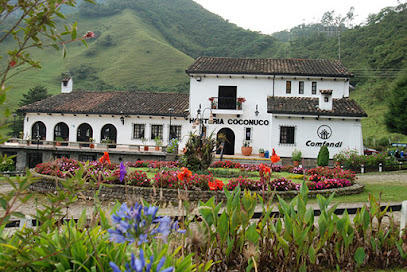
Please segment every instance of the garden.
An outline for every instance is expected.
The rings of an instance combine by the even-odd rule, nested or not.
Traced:
[[[4,178],[6,183],[14,189],[1,194],[0,233],[0,270],[7,271],[160,271],[323,271],[331,270],[344,271],[401,268],[407,266],[407,237],[392,217],[387,214],[389,208],[381,209],[381,199],[371,195],[366,198],[367,203],[360,208],[352,219],[346,211],[342,216],[336,215],[335,190],[347,189],[356,184],[356,177],[354,171],[321,166],[306,170],[300,167],[275,165],[279,158],[273,151],[269,164],[242,164],[229,161],[213,162],[214,142],[207,138],[202,139],[191,137],[181,161],[143,161],[112,163],[107,152],[98,161],[84,162],[63,158],[38,165],[23,177]],[[129,196],[122,202],[116,201],[110,212],[102,207],[101,196],[104,187],[111,189],[115,187],[127,188],[122,192],[127,196],[134,188],[153,191],[167,190],[176,192],[179,213],[170,217],[162,214],[160,210],[163,202],[146,197],[137,200]],[[29,215],[31,226],[27,222],[16,229],[6,229],[7,224],[16,218],[28,218],[18,210],[21,205],[35,199],[35,204],[40,193],[29,190],[44,177],[53,177],[55,185],[51,190],[45,191],[42,201]],[[91,202],[93,209],[90,217],[84,210],[79,218],[69,218],[66,211],[84,195],[92,191],[93,197],[85,201]],[[215,193],[211,198],[194,202],[184,195],[194,192],[201,196],[209,192]],[[316,195],[315,199],[310,199],[310,193],[331,190],[328,196]],[[280,194],[286,192],[297,192],[292,198],[283,198]],[[255,213],[261,213],[260,218],[253,220]],[[320,214],[316,218],[314,209],[318,209]],[[308,205],[313,201],[318,206]]]

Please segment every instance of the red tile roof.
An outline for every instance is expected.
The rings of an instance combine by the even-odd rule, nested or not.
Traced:
[[[21,107],[18,111],[25,112],[56,113],[98,114],[114,114],[137,115],[166,116],[170,115],[169,107],[174,109],[171,115],[185,117],[189,114],[185,111],[189,108],[189,94],[175,93],[119,92],[89,92],[85,91],[83,92],[62,93],[34,103]]]
[[[267,101],[267,113],[284,114],[311,115],[337,116],[354,117],[367,117],[366,113],[354,100],[347,98],[337,99],[333,99],[333,107],[331,111],[325,110],[321,110],[319,107],[319,98],[279,97],[269,97]]]
[[[240,74],[275,75],[321,76],[330,77],[354,77],[345,66],[339,60],[316,60],[294,59],[270,59],[264,58],[260,59],[254,58],[230,58],[208,57],[199,57],[193,64],[189,66],[186,72],[189,74]]]

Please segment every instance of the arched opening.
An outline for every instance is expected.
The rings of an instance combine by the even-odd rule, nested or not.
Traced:
[[[78,127],[77,134],[77,141],[80,142],[89,142],[89,139],[93,137],[93,131],[92,127],[88,124],[87,123],[83,123]]]
[[[107,124],[103,126],[101,132],[101,142],[114,143],[118,142],[117,141],[117,130],[115,126],[111,124]]]
[[[54,129],[54,141],[69,141],[69,128],[67,124],[62,122],[61,122],[57,124],[56,125]]]
[[[218,139],[220,134],[223,134],[226,138],[225,144],[224,145],[223,154],[228,155],[234,155],[235,139],[235,135],[233,131],[231,129],[227,128],[223,128],[217,132],[217,139]],[[220,154],[220,149],[217,148],[217,154]]]
[[[46,140],[46,127],[44,123],[40,121],[33,123],[31,134],[31,138],[34,140],[35,139],[42,140]]]

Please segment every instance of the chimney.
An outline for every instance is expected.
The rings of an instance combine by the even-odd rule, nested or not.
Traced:
[[[332,94],[333,90],[320,90],[319,104],[319,108],[322,110],[326,110],[331,111],[332,109]]]
[[[64,76],[62,79],[61,89],[61,93],[71,93],[72,91],[73,86],[73,82],[72,77],[68,76]]]

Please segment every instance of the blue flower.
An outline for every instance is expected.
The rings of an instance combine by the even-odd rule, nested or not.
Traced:
[[[142,249],[140,249],[140,254],[139,258],[136,258],[134,253],[131,254],[131,259],[130,264],[126,263],[125,265],[127,269],[126,268],[125,272],[150,272],[154,261],[154,256],[150,256],[150,259],[148,265],[144,257],[144,253]],[[164,269],[165,270],[160,270],[163,268],[165,261],[165,257],[163,257],[160,261],[158,265],[157,264],[156,272],[171,272],[175,269],[172,266]],[[113,262],[109,262],[110,265],[113,271],[114,272],[122,272],[118,266]]]
[[[120,182],[123,182],[124,178],[126,174],[127,173],[126,168],[123,163],[122,161],[120,164],[120,176],[119,178]]]

